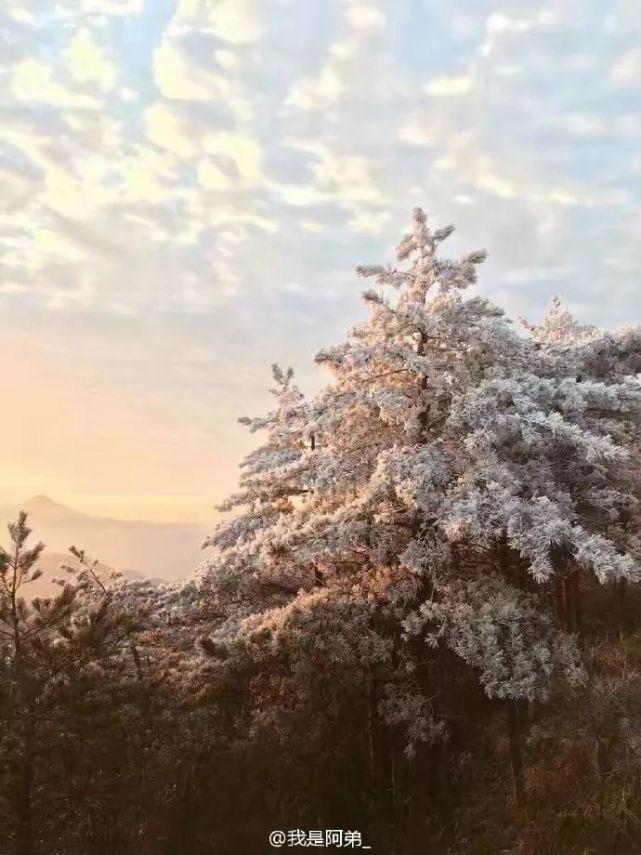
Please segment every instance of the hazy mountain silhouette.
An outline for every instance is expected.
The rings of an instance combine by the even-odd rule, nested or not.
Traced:
[[[67,507],[43,495],[37,495],[16,506],[0,506],[0,523],[4,529],[7,523],[15,519],[20,509],[28,512],[30,525],[34,532],[32,539],[44,541],[47,552],[66,555],[71,544],[84,549],[88,555],[94,556],[110,568],[134,568],[146,577],[159,577],[166,580],[174,580],[188,575],[205,557],[201,549],[202,542],[211,532],[211,528],[200,524],[132,521],[92,516]],[[0,543],[6,544],[8,535],[3,537],[0,532]]]
[[[64,505],[54,501],[45,495],[40,494],[30,498],[20,506],[22,509],[29,512],[40,512],[45,513],[52,517],[54,516],[75,517],[85,517],[89,515],[74,510]]]

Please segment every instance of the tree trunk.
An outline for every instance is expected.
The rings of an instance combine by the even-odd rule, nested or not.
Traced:
[[[562,576],[557,579],[557,615],[559,623],[563,627],[567,627],[568,617],[567,588],[567,582],[566,578]]]
[[[566,581],[567,601],[567,621],[566,625],[569,632],[576,633],[580,631],[580,597],[579,578],[578,571],[574,570],[568,577]]]
[[[517,701],[507,700],[507,718],[510,758],[515,800],[518,807],[523,807],[525,799],[525,788],[521,742],[521,731],[520,710]]]
[[[616,599],[616,604],[617,618],[619,637],[623,637],[630,629],[630,623],[627,614],[627,581],[623,579],[614,580],[614,591]]]
[[[376,763],[375,740],[376,704],[374,682],[371,673],[368,677],[368,713],[367,742],[370,780],[372,791],[376,793]]]
[[[26,748],[25,755],[21,758],[15,794],[16,804],[16,831],[17,855],[33,855],[34,851],[32,805],[32,791],[33,769],[29,748]]]

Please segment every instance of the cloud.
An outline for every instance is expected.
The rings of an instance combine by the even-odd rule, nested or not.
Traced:
[[[616,61],[612,68],[612,78],[615,83],[623,85],[641,85],[641,50],[636,49],[627,52]]]
[[[153,62],[154,78],[157,86],[164,97],[173,100],[206,101],[223,99],[230,96],[230,86],[228,77],[212,69],[200,68],[192,62],[187,52],[178,42],[165,39],[154,53]]]
[[[347,6],[346,14],[348,22],[357,30],[379,30],[385,27],[387,23],[387,17],[383,10],[375,3],[370,3],[360,2],[352,0]]]
[[[233,45],[242,45],[254,43],[261,37],[261,18],[256,0],[219,0],[215,3],[205,0],[179,0],[176,13],[171,27],[179,30],[186,27],[195,28],[203,32],[212,34]]]
[[[180,116],[178,112],[167,103],[161,101],[152,105],[145,113],[145,123],[149,139],[158,146],[173,152],[182,157],[188,158],[198,153],[199,147],[191,132],[189,124]]]
[[[23,6],[22,8],[9,8],[7,13],[9,18],[13,21],[26,24],[35,24],[37,21],[37,16],[34,9],[28,9]]]
[[[0,212],[7,214],[17,210],[21,210],[28,201],[30,196],[37,190],[37,182],[34,176],[29,175],[8,166],[0,166]]]
[[[533,31],[547,30],[558,28],[562,21],[561,15],[554,8],[542,9],[533,17],[522,17],[512,16],[499,12],[491,13],[485,22],[486,39],[481,48],[481,55],[488,56],[495,50],[502,39],[523,35]]]
[[[145,121],[148,138],[152,143],[185,161],[193,162],[193,168],[197,170],[201,179],[205,175],[204,181],[211,183],[215,169],[219,174],[218,182],[223,182],[221,175],[225,175],[230,182],[235,180],[248,184],[260,183],[262,163],[262,148],[259,140],[250,133],[240,128],[217,128],[215,122],[205,122],[185,108],[168,101],[158,101],[146,111]],[[208,156],[219,161],[214,162]]]
[[[343,82],[335,69],[330,65],[326,65],[317,78],[305,78],[295,85],[286,103],[298,107],[304,110],[325,109],[337,102],[343,89]]]
[[[234,188],[234,182],[217,164],[213,158],[206,157],[201,160],[197,168],[197,172],[199,184],[206,189],[224,192],[228,192]]]
[[[484,190],[502,199],[513,199],[518,196],[518,190],[516,186],[502,175],[490,161],[489,158],[481,158],[477,168],[474,184],[479,190]]]
[[[355,0],[347,0],[342,9],[342,13],[335,41],[327,46],[325,62],[313,74],[303,75],[293,83],[285,105],[308,111],[324,111],[339,103],[344,95],[357,88],[364,71],[363,63],[368,61],[371,49],[380,39],[387,20],[380,3],[373,0],[368,4]],[[389,79],[388,84],[393,86],[393,79]]]
[[[54,80],[51,67],[43,61],[32,59],[28,59],[19,63],[14,70],[11,85],[11,93],[17,101],[40,103],[58,107],[98,109],[100,105],[97,99],[88,95],[74,92]]]
[[[238,123],[245,123],[251,119],[251,108],[243,74],[249,63],[254,46],[260,36],[261,30],[258,8],[251,0],[222,0],[214,4],[204,0],[179,0],[171,18],[152,54],[153,81],[163,97],[174,101],[222,104]]]
[[[325,232],[325,227],[320,223],[314,220],[308,219],[303,219],[301,222],[301,228],[305,231],[314,234],[319,234]]]
[[[94,84],[100,89],[109,90],[113,88],[117,74],[115,66],[108,59],[106,53],[94,39],[92,32],[87,27],[81,27],[74,36],[69,46],[64,53],[70,71],[73,77],[81,83]]]
[[[439,97],[445,97],[461,95],[468,93],[472,88],[472,81],[470,77],[465,74],[460,76],[439,76],[432,79],[425,85],[425,90],[428,95]]]
[[[240,179],[252,183],[260,182],[261,174],[262,150],[259,141],[248,134],[238,131],[217,131],[205,135],[203,139],[203,148],[207,154],[220,156],[232,164]]]
[[[275,184],[283,199],[291,205],[313,205],[323,202],[332,202],[355,213],[362,210],[362,206],[379,206],[383,204],[383,197],[374,176],[375,162],[367,157],[349,154],[322,142],[303,139],[291,139],[286,142],[291,149],[309,154],[314,158],[311,181],[302,186]]]
[[[93,15],[122,16],[134,16],[139,14],[143,11],[145,4],[145,0],[80,0],[57,0],[56,8],[59,13],[68,13],[79,14],[84,16]]]
[[[132,152],[128,153],[120,164],[128,199],[133,203],[142,203],[148,205],[161,205],[166,199],[172,184],[177,178],[177,160],[171,153],[160,151],[147,145],[139,145]]]
[[[585,82],[602,71],[587,39],[577,36],[566,0],[534,13],[516,0],[500,11],[488,0],[466,16],[438,12],[426,23],[386,3],[328,2],[300,45],[292,36],[303,16],[281,0],[210,3],[198,0],[179,0],[167,19],[138,4],[92,3],[88,13],[108,17],[144,15],[139,32],[156,32],[132,57],[124,51],[111,24],[84,19],[68,38],[62,64],[42,58],[21,59],[12,72],[15,103],[45,105],[54,111],[27,130],[11,130],[10,137],[42,175],[41,184],[7,178],[9,205],[21,205],[48,230],[13,249],[14,262],[26,264],[31,240],[34,264],[72,265],[66,238],[58,249],[52,235],[61,225],[50,219],[49,211],[90,224],[94,236],[111,231],[123,242],[123,255],[141,266],[140,295],[153,278],[154,259],[143,260],[132,244],[140,233],[156,245],[173,239],[177,248],[162,247],[161,279],[184,261],[183,248],[195,253],[185,274],[192,305],[207,291],[207,264],[225,289],[242,280],[243,252],[253,228],[269,235],[296,229],[309,240],[324,240],[338,222],[358,242],[384,241],[409,205],[426,201],[449,216],[484,205],[484,229],[497,241],[510,208],[517,217],[546,223],[546,206],[568,219],[573,211],[615,204],[615,186],[592,186],[560,161],[579,140],[634,138],[638,129],[632,113],[607,116],[597,107],[586,111],[578,94],[556,98],[559,62]],[[459,49],[444,53],[447,39],[468,44],[467,61]],[[103,253],[107,243],[92,239],[84,244],[86,253]],[[118,300],[141,306],[144,300],[123,295]],[[560,37],[569,45],[565,57],[557,48]],[[133,100],[114,99],[117,86]],[[423,50],[426,38],[433,39],[430,51]],[[99,287],[91,299],[103,300]],[[70,2],[57,7],[66,14]]]
[[[434,139],[432,131],[428,122],[426,121],[423,113],[414,113],[409,116],[404,121],[399,129],[398,136],[399,141],[411,145],[423,147],[431,145]]]

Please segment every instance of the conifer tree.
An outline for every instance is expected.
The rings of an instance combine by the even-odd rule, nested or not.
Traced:
[[[57,580],[62,588],[57,597],[31,598],[29,585],[41,575],[36,563],[45,545],[28,546],[31,530],[23,511],[9,527],[10,545],[0,551],[0,753],[3,762],[0,774],[0,832],[8,853],[30,855],[50,849],[54,841],[61,851],[74,851],[79,822],[94,824],[90,844],[99,852],[102,839],[116,839],[117,822],[98,825],[97,806],[104,815],[126,790],[126,779],[115,774],[113,763],[123,745],[122,726],[132,747],[147,727],[143,716],[147,685],[142,686],[141,659],[136,644],[142,628],[140,607],[134,592],[113,580],[102,580],[82,550],[71,549],[80,567],[67,567],[67,580]],[[139,772],[131,766],[126,773],[134,778]]]
[[[14,819],[13,835],[17,855],[33,855],[35,842],[36,824],[33,804],[34,770],[34,748],[38,723],[38,701],[43,682],[38,660],[48,637],[68,618],[75,594],[71,586],[66,587],[57,598],[47,601],[36,600],[30,605],[23,597],[24,586],[42,575],[36,564],[45,545],[40,542],[29,548],[26,543],[32,530],[27,526],[27,513],[21,512],[15,522],[9,525],[10,548],[0,550],[0,642],[2,650],[3,690],[2,704],[5,722],[3,733],[3,752],[7,761],[5,798],[12,804],[9,810]]]
[[[566,317],[562,324],[572,332],[549,334],[557,320],[532,329],[529,338],[516,332],[501,310],[480,296],[463,297],[486,254],[476,251],[457,261],[438,256],[438,250],[453,228],[431,229],[422,210],[415,210],[412,230],[397,247],[398,266],[360,267],[357,272],[380,286],[363,294],[371,314],[342,344],[320,351],[315,361],[330,370],[333,381],[310,402],[291,386],[291,372],[277,372],[277,408],[265,419],[245,420],[253,430],[267,429],[268,441],[246,460],[241,492],[224,506],[237,512],[232,520],[222,523],[210,541],[215,553],[201,573],[203,590],[229,617],[208,640],[212,650],[243,650],[261,658],[285,649],[301,650],[312,637],[332,654],[337,668],[361,670],[374,690],[377,709],[388,722],[407,726],[408,751],[443,734],[437,689],[424,668],[425,650],[414,641],[422,637],[433,650],[449,650],[472,671],[487,696],[506,702],[513,732],[515,703],[545,699],[555,674],[579,683],[584,677],[574,633],[578,625],[576,597],[567,594],[582,576],[633,581],[638,578],[636,530],[625,515],[637,502],[635,434],[641,402],[640,387],[632,380],[633,353],[622,362],[623,340],[575,328]],[[629,333],[628,352],[640,337]]]

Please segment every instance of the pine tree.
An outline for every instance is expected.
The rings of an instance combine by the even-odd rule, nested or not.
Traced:
[[[122,828],[125,816],[122,800],[144,780],[146,734],[152,731],[147,715],[158,672],[152,665],[145,674],[147,655],[141,651],[146,644],[145,607],[150,596],[143,584],[129,587],[114,579],[101,579],[95,570],[97,561],[90,561],[82,550],[71,549],[80,566],[68,567],[58,597],[31,598],[29,584],[41,575],[37,565],[44,544],[27,545],[31,531],[24,512],[9,527],[11,545],[0,552],[0,665],[2,680],[0,695],[0,831],[8,852],[31,855],[41,851],[75,851],[79,836],[92,851],[115,851],[131,832],[131,825]],[[139,768],[130,762],[132,752],[139,752]],[[159,593],[156,601],[160,604],[168,597]],[[125,763],[118,759],[127,746]]]
[[[56,629],[69,615],[73,600],[73,589],[68,587],[53,601],[37,601],[32,605],[28,604],[22,595],[24,586],[41,575],[41,571],[35,566],[44,546],[41,542],[30,548],[26,545],[31,531],[27,524],[27,514],[21,511],[17,520],[8,526],[11,543],[9,549],[0,551],[0,641],[2,648],[2,666],[4,681],[3,704],[7,727],[3,731],[4,753],[8,760],[6,771],[10,777],[8,798],[11,804],[10,811],[14,819],[15,852],[19,855],[30,855],[34,852],[36,826],[33,805],[34,767],[34,747],[37,725],[37,706],[40,676],[38,672],[37,658],[45,636]]]
[[[321,351],[315,360],[332,372],[332,382],[311,401],[305,401],[280,371],[279,406],[267,419],[248,422],[253,429],[268,429],[268,442],[247,459],[242,491],[227,504],[237,515],[220,526],[210,541],[216,552],[203,573],[203,589],[229,617],[208,640],[217,648],[244,650],[261,660],[280,651],[322,646],[337,668],[364,674],[378,711],[389,724],[405,723],[410,754],[421,741],[432,742],[444,733],[440,694],[445,691],[415,640],[423,637],[433,651],[450,651],[473,672],[486,695],[505,703],[510,724],[517,791],[522,788],[515,713],[524,701],[545,700],[555,674],[577,683],[585,679],[575,635],[579,621],[577,593],[580,578],[637,580],[637,534],[628,511],[636,506],[638,455],[635,442],[641,395],[631,376],[637,332],[618,338],[579,328],[555,305],[552,318],[525,337],[515,331],[500,309],[478,296],[463,298],[486,254],[476,251],[455,262],[436,253],[453,228],[431,230],[422,211],[415,210],[413,228],[397,247],[397,259],[406,266],[360,267],[358,272],[381,286],[363,294],[371,316],[343,344]],[[627,363],[618,358],[628,346]]]

